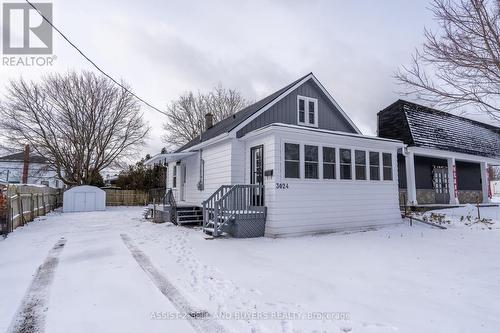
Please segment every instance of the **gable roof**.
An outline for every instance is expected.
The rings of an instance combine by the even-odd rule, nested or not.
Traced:
[[[325,94],[332,102],[336,106],[340,112],[359,134],[360,132],[341,108],[311,72],[305,75],[291,83],[268,96],[242,109],[231,116],[220,121],[207,130],[197,137],[178,149],[174,152],[181,152],[194,146],[223,134],[231,131],[253,117],[259,114],[259,111],[264,111],[268,106],[284,97],[289,90],[292,90],[304,80],[311,78],[315,81]]]
[[[24,160],[24,152],[18,152],[20,153],[16,153],[0,157],[0,161],[19,162],[23,162]],[[30,154],[29,161],[31,163],[40,163],[44,164],[47,163],[47,159],[45,157],[38,155]]]
[[[379,134],[385,137],[396,138],[391,136],[398,135],[397,139],[401,139],[411,146],[423,147],[496,158],[500,158],[500,128],[487,124],[441,111],[403,100],[399,100],[379,113]],[[393,114],[396,112],[403,116],[402,120],[406,123],[400,124],[390,123],[390,118],[397,119],[399,115]],[[400,131],[389,128],[391,126],[401,126]],[[385,112],[389,117],[382,118]]]

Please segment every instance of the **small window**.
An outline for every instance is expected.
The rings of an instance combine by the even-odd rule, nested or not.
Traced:
[[[392,171],[392,154],[390,153],[384,153],[382,154],[383,164],[383,179],[386,180],[393,180]]]
[[[323,147],[323,178],[326,179],[334,179],[336,178],[335,171],[335,148],[327,147]]]
[[[305,154],[305,158],[304,162],[305,166],[305,178],[308,179],[318,179],[318,147],[316,146],[312,146],[306,145],[304,146]]]
[[[316,127],[318,124],[318,114],[317,116],[318,110],[317,99],[302,96],[298,96],[298,124],[303,125],[312,126]]]
[[[377,152],[370,152],[369,154],[370,174],[370,180],[380,180],[380,154]]]
[[[340,149],[339,154],[340,152],[340,179],[351,179],[351,150],[347,149]]]
[[[299,99],[299,104],[298,108],[299,116],[299,123],[305,123],[305,100],[300,98]]]
[[[356,180],[366,180],[366,155],[365,151],[357,150],[355,150],[355,172]]]
[[[308,123],[311,125],[315,125],[315,121],[316,109],[315,105],[317,104],[312,100],[309,100],[308,105]]]
[[[174,165],[173,170],[173,188],[176,188],[177,186],[177,169],[178,169],[177,165]]]
[[[300,148],[299,144],[285,143],[285,178],[300,178]]]

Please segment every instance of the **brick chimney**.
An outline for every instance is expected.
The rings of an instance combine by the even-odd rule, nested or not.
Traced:
[[[213,126],[213,115],[212,113],[209,113],[205,114],[205,131]]]
[[[23,184],[27,184],[28,180],[29,167],[30,153],[30,149],[29,145],[25,145],[24,150],[24,162],[23,167],[22,182]]]

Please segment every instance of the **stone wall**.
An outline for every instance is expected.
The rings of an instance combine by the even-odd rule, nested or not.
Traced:
[[[416,195],[418,204],[434,204],[435,202],[435,191],[432,189],[417,189],[416,191]]]
[[[477,203],[477,198],[479,198],[479,202],[482,202],[482,191],[480,190],[459,190],[458,193],[459,204],[471,203],[473,204]]]

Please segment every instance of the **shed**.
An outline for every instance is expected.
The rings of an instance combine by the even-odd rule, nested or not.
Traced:
[[[78,212],[97,211],[101,211],[105,210],[106,204],[106,195],[105,191],[93,186],[84,185],[75,187],[74,187],[64,192],[63,201],[63,212]]]

